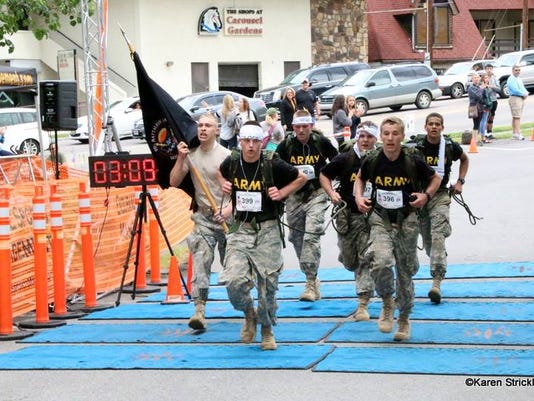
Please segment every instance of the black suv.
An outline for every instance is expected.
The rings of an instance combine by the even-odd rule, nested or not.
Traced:
[[[359,62],[345,62],[341,63],[323,64],[302,69],[297,70],[291,73],[277,86],[257,91],[254,94],[254,98],[261,98],[265,103],[267,107],[279,107],[281,101],[287,89],[291,87],[296,90],[300,88],[302,81],[306,78],[309,80],[311,88],[317,96],[337,85],[348,76],[359,70],[370,68],[368,64]]]

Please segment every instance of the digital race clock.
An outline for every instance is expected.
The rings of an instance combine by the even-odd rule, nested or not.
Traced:
[[[126,153],[119,153],[115,154],[108,154],[101,156],[91,156],[88,158],[89,162],[89,175],[91,187],[124,187],[129,186],[158,184],[157,177],[157,169],[156,164],[151,154],[137,154],[133,155]]]

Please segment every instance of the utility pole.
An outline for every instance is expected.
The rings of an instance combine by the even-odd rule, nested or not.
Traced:
[[[529,15],[528,0],[523,0],[522,21],[522,39],[521,43],[523,48],[519,50],[529,49]]]
[[[434,35],[434,11],[433,0],[427,0],[427,32],[428,36],[427,45],[427,49],[429,61],[429,65],[432,66],[433,55]]]

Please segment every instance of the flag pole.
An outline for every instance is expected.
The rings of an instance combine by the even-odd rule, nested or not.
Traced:
[[[124,39],[126,42],[130,52],[130,56],[131,54],[132,56],[135,51],[134,47],[130,41],[129,40],[124,30],[120,24],[118,23],[119,28],[122,34]]]

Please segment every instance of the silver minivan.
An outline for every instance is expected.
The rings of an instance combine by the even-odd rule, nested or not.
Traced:
[[[330,115],[333,102],[335,97],[340,94],[347,96],[351,95],[356,98],[356,107],[363,110],[364,114],[371,109],[388,107],[395,111],[400,110],[405,104],[414,104],[421,109],[428,108],[433,100],[441,96],[442,92],[439,88],[437,75],[434,70],[422,63],[410,63],[386,66],[360,71],[349,77],[337,86],[327,91],[320,96],[320,108],[322,114]]]

